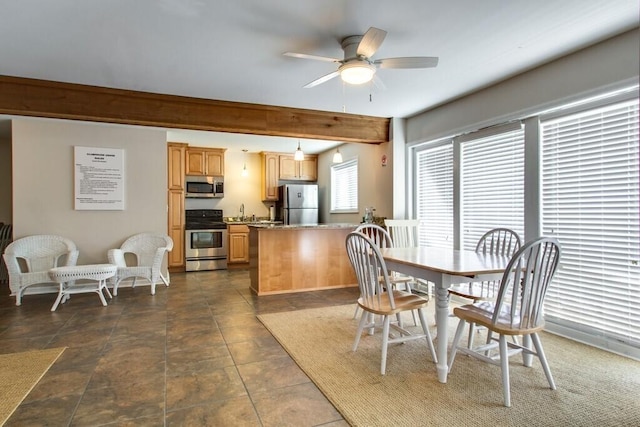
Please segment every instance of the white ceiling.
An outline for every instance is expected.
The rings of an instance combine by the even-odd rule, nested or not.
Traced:
[[[407,117],[461,96],[633,28],[639,25],[640,3],[636,0],[395,0],[134,0],[85,1],[73,0],[23,0],[2,2],[0,21],[0,74],[193,97],[389,117]],[[387,88],[344,86],[338,78],[306,90],[302,86],[336,68],[334,63],[298,59],[281,55],[287,51],[342,58],[340,40],[348,35],[363,34],[372,25],[389,33],[374,57],[439,56],[438,68],[419,70],[379,69],[376,74]],[[208,138],[197,132],[171,132],[173,139]],[[321,151],[336,144],[328,142],[308,151]],[[257,141],[264,148],[264,137]]]

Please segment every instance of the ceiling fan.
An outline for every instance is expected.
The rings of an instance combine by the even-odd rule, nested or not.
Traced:
[[[318,60],[340,64],[336,70],[313,81],[304,86],[304,88],[311,88],[339,76],[347,83],[354,84],[362,84],[372,80],[377,68],[413,69],[437,67],[439,57],[404,57],[375,59],[371,58],[379,48],[387,35],[386,31],[371,26],[364,35],[356,35],[347,37],[342,40],[341,45],[344,52],[344,59],[335,58],[291,52],[285,52],[284,55],[297,58]]]

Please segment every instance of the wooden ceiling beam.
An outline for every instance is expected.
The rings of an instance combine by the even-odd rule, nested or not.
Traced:
[[[0,76],[0,114],[41,117],[171,128],[277,136],[376,144],[389,141],[390,119],[368,116],[213,100],[108,88],[6,76]]]

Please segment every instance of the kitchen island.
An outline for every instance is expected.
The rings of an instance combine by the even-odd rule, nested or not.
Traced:
[[[353,224],[321,224],[317,225],[249,225],[249,261],[251,290],[258,295],[263,295],[310,291],[357,286],[357,280],[347,255],[345,247],[346,236],[358,226]]]

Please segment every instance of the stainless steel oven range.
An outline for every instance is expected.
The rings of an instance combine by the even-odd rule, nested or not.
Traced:
[[[223,211],[216,209],[185,210],[185,247],[186,271],[217,270],[227,268],[227,257],[228,249],[227,226],[223,220]]]

